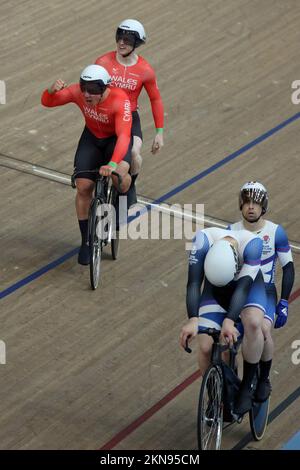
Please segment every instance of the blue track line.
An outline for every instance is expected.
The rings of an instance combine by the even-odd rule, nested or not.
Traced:
[[[252,141],[226,157],[213,165],[209,168],[201,172],[193,177],[157,199],[154,203],[160,203],[180,192],[206,176],[210,174],[222,166],[228,163],[241,155],[252,148],[270,137],[291,123],[295,121],[300,118],[300,111],[294,115],[268,131]]]
[[[50,263],[38,270],[24,278],[19,281],[6,289],[0,292],[0,299],[7,296],[16,290],[31,282],[41,276],[47,272],[63,263],[70,258],[77,254],[80,248],[76,248],[54,261]]]
[[[207,169],[199,173],[190,179],[160,197],[153,202],[155,204],[161,203],[172,197],[203,178],[246,152],[260,143],[264,141],[290,124],[300,118],[300,111],[294,115],[250,142],[213,165]],[[78,248],[75,249],[35,272],[14,284],[8,288],[0,292],[0,299],[9,295],[21,287],[31,282],[62,263],[73,256],[78,252]],[[137,213],[136,215],[128,218],[128,223],[141,215],[141,213]],[[151,206],[147,206],[146,210],[151,210]]]
[[[300,450],[300,431],[299,431],[286,443],[285,443],[281,450]]]

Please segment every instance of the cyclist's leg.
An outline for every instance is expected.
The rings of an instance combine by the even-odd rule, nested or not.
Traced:
[[[199,326],[201,329],[208,328],[214,328],[218,330],[221,330],[222,325],[226,312],[223,307],[221,307],[214,297],[211,284],[205,278],[205,282],[201,298],[198,315],[199,322]],[[201,334],[198,338],[198,362],[201,375],[203,376],[210,363],[213,340],[209,335]]]
[[[134,176],[133,181],[135,181],[141,169],[142,163],[141,150],[143,142],[142,132],[141,127],[140,118],[138,112],[134,111],[132,114],[132,134],[133,138],[132,155],[131,167],[130,171],[132,176]]]
[[[198,363],[201,376],[203,377],[206,371],[210,364],[211,356],[211,352],[212,348],[213,340],[210,336],[204,334],[200,334],[198,338]]]
[[[121,193],[125,193],[129,190],[131,182],[131,177],[129,173],[130,165],[131,165],[131,161],[132,137],[126,153],[122,161],[118,165],[115,171],[122,176]],[[110,160],[113,154],[114,149],[116,144],[117,139],[115,136],[110,138],[106,139],[104,151],[105,158],[105,162],[101,164],[107,164]],[[114,187],[118,187],[118,182],[117,178],[112,176]]]
[[[269,396],[271,392],[271,387],[270,378],[269,378],[272,362],[274,346],[272,335],[272,327],[274,322],[276,305],[277,301],[277,295],[275,285],[271,290],[267,290],[267,307],[263,322],[262,330],[264,338],[264,347],[262,355],[259,364],[259,378],[258,383],[256,389],[255,397],[257,401],[262,402],[266,400]]]
[[[142,162],[141,152],[142,144],[143,143],[140,137],[133,135],[132,159],[131,168],[131,173],[133,176],[137,176],[141,170]]]
[[[85,265],[89,264],[88,234],[88,214],[91,201],[93,196],[94,183],[95,175],[88,172],[97,167],[97,161],[99,158],[99,152],[95,144],[94,137],[87,128],[85,128],[79,141],[74,160],[74,172],[83,172],[76,176],[76,194],[75,203],[77,216],[81,234],[82,242],[78,257],[78,262]]]
[[[235,408],[236,414],[244,414],[252,407],[252,385],[263,349],[264,343],[264,339],[262,331],[262,326],[264,315],[266,311],[266,297],[265,288],[262,276],[260,272],[252,285],[245,305],[241,313],[241,318],[244,330],[242,349],[244,362],[243,379],[241,384],[240,391]]]
[[[263,337],[264,335],[264,345],[263,352],[261,358],[262,361],[267,361],[272,360],[274,349],[274,345],[272,335],[271,333],[275,315],[275,308],[276,304],[273,300],[273,295],[267,293],[267,300],[268,298],[266,314],[264,316],[262,327]]]
[[[121,190],[121,194],[123,194],[127,193],[130,187],[131,181],[131,177],[129,173],[130,166],[128,162],[124,160],[118,164],[118,167],[116,171],[118,173],[119,173],[122,178],[122,183],[120,188]],[[112,177],[115,187],[117,187],[118,182],[116,177],[114,176]]]
[[[120,220],[121,224],[126,223],[127,219],[127,211],[131,204],[135,203],[136,199],[135,188],[131,189],[131,177],[129,172],[130,170],[131,161],[132,137],[126,153],[122,161],[118,165],[117,169],[115,171],[121,175],[122,179],[122,183],[120,188],[118,188],[118,181],[116,176],[112,176],[113,183],[115,187],[119,190],[122,196],[126,196],[126,200],[120,204],[119,198],[117,198],[115,202],[116,220],[116,229],[119,230]],[[106,163],[109,162],[113,153],[116,142],[116,137],[111,137],[113,138],[107,139],[107,143],[105,149],[105,155]]]
[[[75,175],[77,192],[76,197],[76,211],[79,220],[87,219],[94,186],[95,175],[88,172],[97,168],[97,163],[99,159],[99,151],[96,146],[94,137],[87,128],[85,128],[79,141],[74,160],[74,172],[81,172],[76,177]]]
[[[264,343],[264,339],[262,331],[263,317],[264,312],[258,307],[248,306],[242,310],[241,315],[242,322],[244,329],[244,335],[242,347],[243,357],[247,360],[252,363],[258,363],[260,359],[263,349]]]

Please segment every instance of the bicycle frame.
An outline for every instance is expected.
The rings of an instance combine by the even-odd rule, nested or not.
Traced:
[[[215,329],[200,329],[199,334],[207,334],[213,338],[213,342],[211,356],[211,363],[203,377],[200,392],[198,411],[198,439],[199,449],[206,450],[212,445],[215,450],[220,449],[221,445],[223,420],[229,423],[224,429],[232,423],[235,422],[241,423],[243,416],[233,414],[234,406],[234,399],[238,390],[240,380],[236,371],[236,357],[242,340],[241,336],[233,346],[219,344],[220,331]],[[267,425],[269,406],[269,399],[262,403],[253,402],[251,410],[249,411],[250,423],[252,434],[255,440],[260,440],[263,436]],[[222,355],[225,351],[229,351],[229,365],[223,360]],[[188,345],[188,340],[185,348],[187,352],[192,352]]]
[[[109,208],[104,206],[112,203],[113,196],[112,195],[114,190],[118,194],[122,180],[121,176],[117,173],[112,171],[111,175],[115,175],[118,179],[117,191],[112,185],[109,192],[109,177],[100,175],[98,170],[87,170],[87,171],[74,172],[71,179],[72,187],[76,187],[75,177],[81,173],[90,173],[95,175],[95,181],[94,196],[90,205],[88,220],[88,241],[90,253],[90,261],[89,265],[90,269],[90,280],[92,289],[94,290],[98,287],[101,270],[101,259],[103,247],[110,243],[111,243],[112,258],[116,261],[119,247],[119,238],[116,234],[116,238],[112,238],[112,225],[111,216],[107,219],[105,212],[110,213]],[[117,196],[114,196],[115,201]]]

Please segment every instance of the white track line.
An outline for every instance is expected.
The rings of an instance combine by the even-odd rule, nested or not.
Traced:
[[[67,174],[63,173],[19,160],[0,154],[0,166],[20,171],[38,176],[52,181],[71,186],[71,176]],[[202,217],[194,213],[190,212],[177,210],[172,207],[168,207],[166,203],[162,204],[155,204],[152,200],[141,197],[138,197],[138,203],[141,204],[150,206],[154,209],[164,213],[167,213],[174,216],[174,217],[183,218],[187,220],[191,220],[196,223],[204,223],[205,226],[213,226],[221,228],[225,228],[228,226],[229,222],[207,216]],[[300,253],[300,244],[297,242],[289,242],[293,252]]]

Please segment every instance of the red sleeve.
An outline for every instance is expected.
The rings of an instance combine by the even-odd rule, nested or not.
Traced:
[[[109,67],[111,64],[111,53],[107,53],[103,55],[98,57],[95,62],[95,64],[100,65],[107,69],[109,72]]]
[[[49,93],[47,89],[44,91],[41,97],[41,104],[47,107],[52,107],[59,106],[72,102],[74,102],[74,98],[72,93],[69,87],[68,87],[52,94]]]
[[[117,137],[117,141],[114,150],[111,160],[113,162],[118,163],[123,160],[127,152],[130,143],[131,135],[132,117],[130,103],[128,99],[124,98],[123,100],[116,100],[115,125],[115,132]]]
[[[151,104],[152,112],[156,128],[164,128],[164,109],[162,99],[159,91],[155,74],[154,70],[150,66],[147,73],[147,77],[144,83],[145,88],[149,97]]]
[[[95,64],[100,65],[102,65],[102,67],[105,62],[104,57],[106,56],[100,56],[96,59]]]

